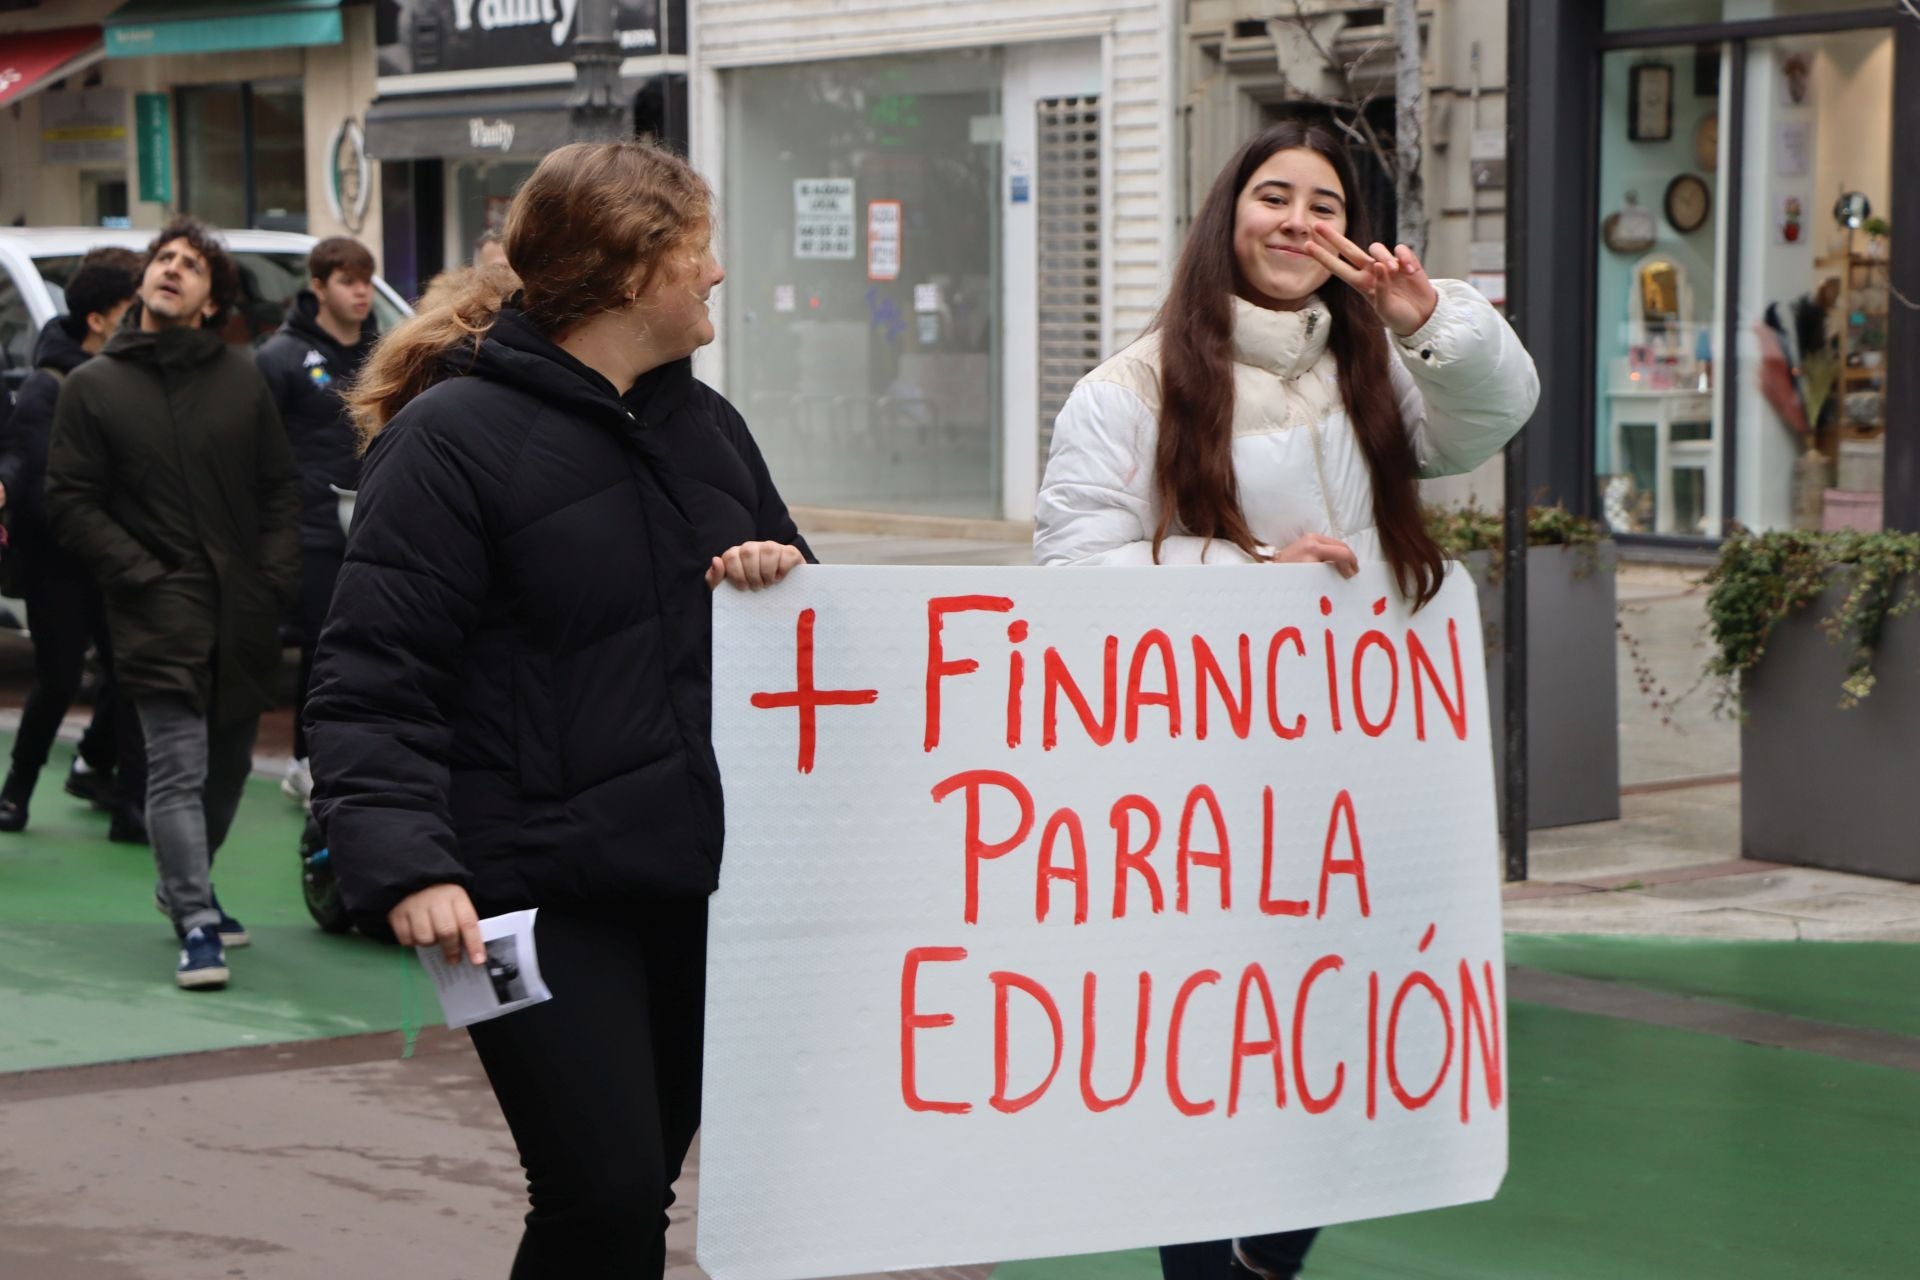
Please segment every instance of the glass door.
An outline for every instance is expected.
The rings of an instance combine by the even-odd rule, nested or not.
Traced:
[[[747,69],[729,73],[724,252],[727,384],[789,501],[814,505],[965,516],[998,515],[1001,477],[1001,55],[993,49]]]

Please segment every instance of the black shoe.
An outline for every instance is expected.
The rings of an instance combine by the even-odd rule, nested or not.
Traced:
[[[0,794],[0,832],[13,833],[23,831],[28,821],[28,808],[25,801],[11,798]]]
[[[146,846],[150,843],[148,830],[142,816],[128,808],[115,808],[108,832],[108,839],[113,842]]]
[[[113,806],[113,781],[111,773],[98,770],[90,770],[83,773],[78,771],[77,766],[69,771],[64,786],[66,793],[87,802],[96,809],[110,812]]]

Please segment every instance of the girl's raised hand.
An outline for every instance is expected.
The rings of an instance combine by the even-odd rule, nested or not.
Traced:
[[[1416,255],[1404,244],[1391,250],[1377,241],[1364,251],[1329,222],[1314,222],[1307,248],[1316,261],[1367,299],[1383,323],[1402,339],[1409,336],[1426,324],[1437,305],[1439,295]]]

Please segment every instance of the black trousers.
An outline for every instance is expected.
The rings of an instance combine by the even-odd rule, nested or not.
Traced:
[[[27,795],[44,766],[63,720],[81,690],[89,644],[98,651],[103,676],[96,693],[92,719],[79,744],[79,756],[92,768],[106,774],[119,770],[119,799],[137,814],[144,805],[146,768],[144,742],[135,710],[113,680],[112,650],[101,595],[77,562],[56,553],[39,555],[27,569],[23,585],[36,675],[25,701],[10,760],[16,783]]]
[[[665,1268],[665,1233],[673,1186],[698,1127],[703,1044],[706,902],[665,904],[618,915],[540,909],[535,928],[536,956],[552,1000],[468,1029],[516,1142],[528,1178],[531,1209],[511,1275],[514,1280],[658,1280]]]
[[[334,586],[343,565],[343,552],[303,547],[301,551],[301,581],[297,621],[302,633],[300,673],[293,710],[294,731],[292,748],[295,759],[307,759],[310,755],[304,727],[304,709],[308,687],[311,681],[315,653],[321,630],[329,610]]]
[[[1318,1232],[1318,1227],[1244,1238],[1240,1242],[1249,1259],[1260,1271],[1233,1270],[1232,1241],[1215,1241],[1160,1247],[1163,1280],[1224,1280],[1231,1275],[1268,1274],[1285,1280],[1299,1272]]]

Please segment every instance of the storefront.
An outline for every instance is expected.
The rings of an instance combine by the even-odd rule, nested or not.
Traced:
[[[416,293],[440,270],[466,262],[483,233],[499,230],[513,195],[546,153],[575,139],[576,127],[568,99],[574,81],[573,50],[577,5],[479,6],[455,0],[400,0],[381,6],[379,98],[367,116],[367,150],[380,162],[391,210],[385,244],[388,276],[403,292]],[[629,131],[684,150],[687,143],[685,0],[616,0],[615,31],[623,56],[621,77],[630,109]]]
[[[172,212],[186,210],[220,227],[358,234],[378,244],[381,211],[377,182],[355,149],[360,117],[373,97],[374,9],[333,0],[119,0],[76,0],[58,7],[64,28],[37,27],[30,15],[0,37],[7,49],[31,55],[0,98],[11,107],[0,120],[0,219],[45,226],[157,227]]]
[[[1529,6],[1515,50],[1516,134],[1516,317],[1542,369],[1545,392],[1530,444],[1530,486],[1602,518],[1624,539],[1711,545],[1732,522],[1755,529],[1920,527],[1920,239],[1899,230],[1920,213],[1920,166],[1894,162],[1920,153],[1920,17],[1909,4],[1848,5],[1829,0],[1612,0],[1603,7],[1570,1]],[[1567,138],[1592,138],[1591,151],[1566,145]]]
[[[926,5],[881,5],[864,12],[860,30],[799,0],[740,15],[734,6],[696,4],[695,158],[719,189],[727,282],[720,292],[720,341],[700,357],[702,374],[720,384],[747,417],[790,503],[902,515],[1029,520],[1053,417],[1079,377],[1150,323],[1174,239],[1168,15],[1158,0],[1130,0],[1089,16],[1082,5],[989,0],[930,23]]]

